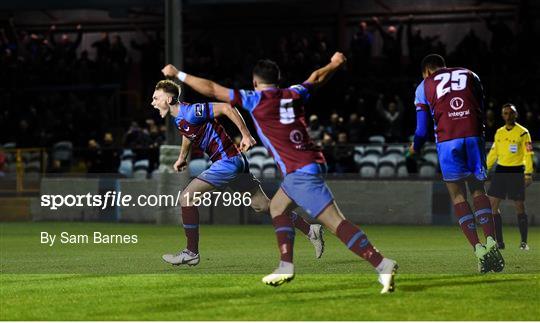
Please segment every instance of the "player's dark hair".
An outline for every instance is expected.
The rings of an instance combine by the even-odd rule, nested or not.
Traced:
[[[165,92],[166,93],[172,94],[173,98],[171,102],[171,105],[179,102],[180,90],[180,86],[171,80],[161,80],[156,84],[155,89],[156,90],[161,90]]]
[[[264,83],[269,84],[277,84],[280,79],[280,70],[278,66],[274,61],[268,59],[264,59],[258,61],[253,69],[253,75],[254,75],[261,79]]]
[[[506,108],[510,108],[516,115],[517,117],[518,113],[517,109],[515,105],[509,102],[504,104],[503,103],[502,109],[504,110]]]
[[[446,67],[446,65],[445,61],[443,57],[437,54],[430,54],[426,56],[422,59],[421,66],[421,71],[423,72],[426,70],[437,70],[435,69]]]

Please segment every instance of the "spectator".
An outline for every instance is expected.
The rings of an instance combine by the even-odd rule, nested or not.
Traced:
[[[396,75],[400,73],[400,67],[402,52],[401,40],[403,28],[401,24],[397,27],[393,25],[388,26],[386,30],[382,27],[380,22],[377,17],[373,17],[372,19],[383,40],[383,46],[382,51],[390,69],[386,71],[392,75]]]
[[[383,99],[384,97],[381,93],[377,102],[377,110],[382,120],[384,131],[384,135],[389,142],[394,142],[398,141],[402,139],[402,131],[403,109],[403,105],[401,99],[396,95],[388,104],[386,109],[383,105]]]
[[[103,32],[100,39],[92,43],[91,47],[95,48],[96,52],[96,62],[102,63],[107,62],[109,61],[110,49],[110,44],[109,35],[107,32]]]
[[[85,162],[88,173],[101,173],[103,169],[102,151],[99,145],[95,139],[89,139],[86,154]]]
[[[366,130],[366,124],[364,116],[359,117],[357,113],[352,113],[349,118],[349,122],[347,128],[349,141],[352,143],[359,143],[364,141],[367,139]]]
[[[325,131],[334,139],[338,137],[337,136],[338,132],[342,130],[343,126],[343,118],[341,117],[336,113],[332,113],[330,117],[330,124],[326,127]]]
[[[111,63],[120,67],[123,67],[125,63],[127,54],[127,50],[121,39],[120,35],[116,34],[113,38],[110,44],[110,48],[109,52]]]
[[[367,72],[371,62],[372,49],[373,43],[373,34],[367,30],[367,24],[365,21],[361,21],[358,26],[358,30],[352,37],[350,45],[352,66],[355,76],[359,76]]]
[[[50,29],[49,39],[53,49],[55,59],[59,62],[63,62],[65,64],[69,64],[73,63],[76,59],[76,52],[81,43],[82,37],[82,27],[80,24],[76,26],[77,34],[75,41],[72,41],[66,33],[63,33],[59,42],[56,41],[56,26],[52,25]]]
[[[335,172],[340,174],[346,173],[355,172],[355,166],[353,156],[353,147],[349,144],[346,132],[339,132],[337,138],[338,138],[334,153],[335,157]]]
[[[328,168],[328,172],[331,173],[335,172],[335,143],[331,135],[325,132],[323,135],[322,144],[322,150],[326,160]]]
[[[106,132],[104,135],[102,149],[102,171],[105,173],[116,173],[118,169],[120,162],[120,153],[119,149],[115,148],[114,143],[113,136],[111,132]]]
[[[314,114],[309,117],[309,120],[308,133],[311,139],[318,143],[322,140],[323,136],[324,129],[322,125],[320,124],[319,119],[317,115]]]

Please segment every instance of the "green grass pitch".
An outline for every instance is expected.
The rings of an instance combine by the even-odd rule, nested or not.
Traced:
[[[476,262],[471,249],[457,227],[419,226],[363,226],[370,239],[385,255],[397,260],[400,265],[396,292],[388,295],[379,295],[380,286],[372,269],[348,250],[332,235],[326,233],[326,253],[317,261],[311,246],[301,233],[297,233],[295,253],[297,276],[291,283],[275,288],[263,285],[260,279],[274,268],[279,258],[271,226],[201,226],[201,263],[195,267],[173,267],[162,262],[161,253],[177,251],[185,242],[180,227],[136,224],[78,223],[0,223],[0,320],[538,320],[540,316],[540,229],[534,226],[530,231],[530,252],[518,251],[518,235],[516,227],[505,227],[506,248],[503,252],[507,263],[504,273],[481,275],[476,273]],[[137,234],[140,242],[133,245],[103,245],[89,244],[44,246],[39,243],[42,230],[57,234],[63,231],[78,234],[95,232]]]

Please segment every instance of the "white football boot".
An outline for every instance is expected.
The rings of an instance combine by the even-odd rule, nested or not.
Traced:
[[[323,232],[324,234],[322,225],[316,224],[312,224],[314,225],[310,225],[310,230],[308,234],[308,238],[311,243],[312,243],[315,249],[315,255],[317,259],[321,257],[324,251],[325,241],[324,243]]]
[[[262,282],[269,285],[276,287],[291,281],[294,277],[294,265],[291,263],[280,261],[279,267],[272,273],[262,278]]]
[[[395,284],[394,279],[397,272],[398,267],[397,263],[393,260],[386,258],[384,258],[381,263],[377,266],[376,270],[379,274],[378,280],[383,286],[380,293],[383,294],[394,292],[395,288]]]
[[[180,252],[176,254],[166,254],[161,257],[164,261],[173,265],[182,265],[186,264],[190,266],[194,266],[200,263],[200,255],[192,252],[186,249],[185,249]]]

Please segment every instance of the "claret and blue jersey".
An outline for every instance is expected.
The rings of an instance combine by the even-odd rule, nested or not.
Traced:
[[[194,104],[180,103],[179,111],[174,121],[176,126],[182,135],[188,138],[194,144],[207,153],[210,159],[214,162],[221,159],[229,159],[239,154],[239,151],[231,139],[225,131],[222,125],[215,121],[213,111],[212,103],[198,103]]]
[[[251,176],[242,176],[242,174],[249,174],[249,165],[245,157],[238,149],[225,131],[222,125],[217,122],[214,118],[213,107],[211,103],[200,103],[194,104],[180,103],[179,112],[175,119],[175,124],[182,135],[186,137],[195,145],[206,152],[213,162],[209,169],[202,172],[197,178],[210,184],[217,188],[221,188],[229,186],[238,191],[249,191],[254,187],[258,185],[258,181]]]
[[[293,172],[312,163],[324,164],[325,160],[321,151],[317,149],[308,134],[305,118],[304,105],[309,98],[312,85],[308,83],[304,83],[283,89],[277,88],[268,89],[263,91],[239,90],[230,90],[230,97],[231,105],[241,107],[249,112],[255,124],[259,137],[266,148],[271,152],[283,175]]]
[[[477,179],[482,180],[486,179],[486,169],[483,131],[484,127],[484,100],[481,82],[477,75],[468,69],[460,68],[441,68],[421,82],[416,89],[414,102],[417,113],[417,127],[415,135],[414,146],[416,152],[420,150],[427,137],[428,116],[431,115],[434,125],[435,140],[437,144],[440,165],[444,180],[449,181],[460,180],[471,175],[475,175]]]
[[[308,82],[283,89],[273,88],[261,91],[239,90],[230,90],[229,94],[231,105],[241,107],[248,111],[254,122],[260,139],[264,145],[271,153],[284,177],[281,188],[295,203],[301,207],[312,217],[316,217],[329,205],[333,202],[332,194],[324,182],[322,176],[325,172],[326,162],[323,154],[315,145],[309,136],[305,119],[304,104],[309,99],[313,86]]]

